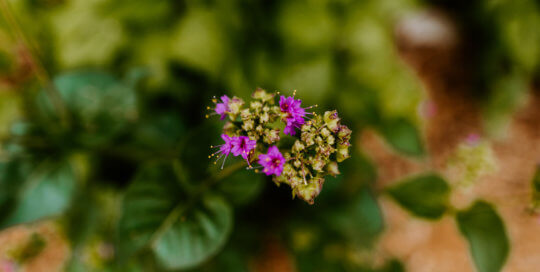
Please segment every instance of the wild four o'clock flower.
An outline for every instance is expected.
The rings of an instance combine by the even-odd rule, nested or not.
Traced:
[[[226,134],[221,134],[221,138],[223,139],[225,143],[214,147],[220,148],[219,149],[219,151],[210,155],[209,158],[216,155],[220,155],[219,156],[215,163],[217,163],[221,157],[225,156],[221,168],[223,169],[224,164],[233,147],[232,142],[233,138],[232,138]],[[210,146],[213,147],[215,146]]]
[[[243,159],[247,161],[248,165],[251,167],[248,157],[253,149],[256,147],[256,142],[255,140],[251,140],[249,137],[245,136],[240,136],[238,137],[233,137],[232,140],[232,147],[231,152],[232,150],[233,155],[237,156],[240,155]]]
[[[210,155],[209,158],[214,156],[219,155],[219,156],[215,163],[225,155],[221,168],[223,169],[224,164],[229,154],[232,152],[234,156],[240,156],[247,161],[248,165],[250,165],[249,156],[256,145],[256,141],[252,140],[248,137],[244,136],[232,137],[222,133],[221,137],[225,143],[217,146],[210,146],[213,147],[219,148],[219,151]]]
[[[221,95],[221,103],[216,103],[215,110],[215,111],[219,116],[220,114],[220,120],[224,120],[227,112],[229,111],[229,103],[230,99],[227,95],[223,95],[222,97]]]
[[[273,175],[280,176],[283,170],[283,167],[285,163],[285,159],[276,146],[272,146],[268,149],[268,153],[259,155],[259,164],[264,167],[263,172],[268,176]]]
[[[302,108],[300,99],[295,99],[295,93],[290,97],[282,96],[276,102],[276,94],[257,89],[252,95],[253,100],[248,103],[237,97],[222,96],[220,104],[214,97],[215,106],[213,110],[223,119],[227,116],[231,119],[224,124],[222,138],[225,143],[219,146],[219,151],[211,156],[220,154],[218,159],[231,153],[235,156],[241,156],[252,169],[251,162],[256,161],[261,165],[263,173],[271,177],[276,184],[284,183],[289,185],[292,189],[292,194],[312,204],[315,198],[320,192],[324,183],[326,175],[339,175],[338,163],[350,157],[349,152],[351,130],[346,126],[341,124],[341,120],[336,111],[328,111],[321,115],[305,112],[312,107]],[[306,114],[313,114],[313,118],[306,120]]]
[[[301,107],[301,99],[294,99],[294,95],[290,97],[281,96],[279,103],[281,112],[286,122],[286,126],[284,130],[284,134],[291,135],[296,135],[296,129],[300,128],[305,122],[304,118],[306,114],[305,109]]]

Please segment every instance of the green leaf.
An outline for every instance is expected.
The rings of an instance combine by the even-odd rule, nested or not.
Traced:
[[[379,129],[382,134],[386,140],[394,149],[407,155],[414,156],[421,156],[424,154],[424,150],[421,137],[418,130],[411,122],[407,120],[402,118],[386,120]]]
[[[343,235],[347,241],[355,243],[361,246],[369,247],[374,241],[383,229],[384,225],[381,211],[374,197],[368,190],[364,189],[353,200],[342,207],[341,208],[329,210],[324,218],[327,218],[329,226],[335,231]]]
[[[0,162],[0,221],[3,221],[4,218],[9,215],[9,212],[13,210],[16,203],[17,197],[19,193],[20,189],[24,183],[25,173],[31,172],[31,166],[29,163],[25,163],[17,161]]]
[[[167,229],[159,237],[153,245],[153,249],[159,262],[169,269],[177,269],[193,267],[201,263],[218,252],[225,243],[230,233],[232,226],[232,210],[228,204],[220,198],[215,196],[205,196],[202,200],[199,206],[188,211],[183,216]]]
[[[500,217],[494,209],[491,204],[481,201],[477,201],[467,210],[461,211],[457,213],[456,219],[460,230],[467,240],[469,244],[470,251],[477,269],[480,272],[496,272],[501,270],[507,258],[509,250],[509,242],[502,219]]]
[[[81,135],[82,140],[91,143],[100,142],[115,134],[129,122],[137,118],[136,92],[127,85],[107,73],[95,71],[78,71],[62,74],[54,79],[54,84],[60,96],[69,112],[73,117],[72,124],[75,128],[79,128],[87,133]],[[49,98],[43,89],[37,96],[37,106],[39,117],[50,123],[56,123],[58,119],[58,115]]]
[[[187,195],[176,181],[172,167],[167,164],[159,164],[144,168],[129,187],[124,200],[123,213],[120,223],[120,253],[125,258],[146,247],[150,247],[160,264],[169,269],[177,269],[193,267],[203,262],[218,252],[227,240],[232,227],[232,210],[228,203],[218,196],[205,195],[201,196]]]
[[[45,162],[41,164],[31,172],[25,174],[27,179],[20,193],[19,201],[14,209],[2,224],[2,226],[6,226],[34,221],[46,217],[58,215],[64,212],[69,206],[76,187],[76,179],[75,174],[70,164],[66,161],[59,163],[49,162]]]
[[[531,183],[532,187],[532,209],[536,209],[540,207],[540,165],[537,165],[536,169],[535,174]]]
[[[403,207],[415,215],[429,219],[438,219],[444,214],[447,209],[450,191],[450,188],[446,181],[439,176],[434,174],[429,174],[411,178],[392,187],[387,190],[391,197],[399,203]]]
[[[141,149],[163,150],[164,149],[170,151],[175,148],[179,141],[186,132],[185,126],[179,117],[172,113],[165,114],[153,113],[151,116],[141,119],[138,123],[133,134],[134,145]]]
[[[175,177],[171,169],[166,165],[159,164],[157,165],[151,165],[142,169],[127,190],[123,201],[122,216],[119,223],[120,235],[120,240],[119,249],[121,258],[128,257],[148,245],[153,234],[161,225],[167,217],[173,210],[177,201],[185,196],[178,190],[174,181]]]

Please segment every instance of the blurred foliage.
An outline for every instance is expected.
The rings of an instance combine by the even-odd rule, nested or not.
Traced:
[[[153,271],[185,269],[192,271],[250,271],[250,264],[264,252],[266,236],[277,237],[300,271],[405,271],[399,260],[387,259],[385,264],[374,263],[371,250],[384,230],[383,217],[373,185],[378,173],[357,147],[340,170],[343,174],[327,182],[314,207],[291,199],[290,192],[249,171],[219,170],[208,161],[209,146],[218,142],[218,123],[204,120],[204,110],[214,94],[248,96],[257,86],[289,93],[295,88],[306,104],[317,104],[324,109],[339,108],[341,117],[358,136],[364,127],[375,127],[397,151],[410,156],[423,156],[425,151],[418,127],[421,123],[416,108],[423,95],[418,81],[398,57],[392,37],[396,19],[424,5],[434,5],[451,11],[471,37],[478,41],[471,50],[479,94],[487,98],[483,111],[494,131],[519,104],[528,86],[538,76],[540,15],[536,1],[502,1],[325,0],[273,1],[239,0],[228,1],[74,0],[10,0],[11,6],[28,40],[24,42],[5,16],[0,17],[0,75],[0,107],[0,227],[55,217],[63,224],[73,252],[68,271]],[[468,241],[478,271],[500,271],[509,250],[503,223],[490,203],[478,202],[468,210],[456,212],[458,225]],[[449,214],[448,199],[450,188],[442,178],[432,174],[407,180],[387,191],[397,202],[414,215],[434,220]],[[31,74],[41,63],[50,76],[50,82],[38,82]],[[28,64],[28,55],[40,61]]]
[[[401,205],[412,213],[418,216],[430,219],[439,219],[445,212],[449,205],[449,201],[450,187],[444,179],[436,175],[430,174],[426,174],[420,176],[411,178],[389,188],[388,189],[388,193]]]
[[[477,201],[467,210],[458,212],[456,219],[460,230],[468,240],[471,253],[478,271],[482,272],[493,271],[500,271],[505,263],[509,250],[509,242],[502,220],[491,205],[483,201]]]

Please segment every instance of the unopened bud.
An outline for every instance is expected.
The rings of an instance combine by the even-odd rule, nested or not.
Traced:
[[[310,205],[314,203],[314,199],[320,194],[324,181],[324,179],[322,178],[312,178],[307,185],[303,184],[300,184],[294,188],[293,193],[293,195],[297,195],[297,196],[310,204]]]
[[[248,120],[243,122],[245,123],[242,126],[243,129],[247,131],[249,131],[253,129],[254,125],[254,124],[253,120]]]
[[[265,123],[269,121],[269,114],[267,112],[263,112],[260,116],[259,120],[260,120],[261,123]]]
[[[348,127],[344,125],[340,125],[338,135],[339,138],[348,140],[349,139],[352,132]]]
[[[326,128],[322,128],[320,132],[322,136],[326,137],[325,138],[331,135],[330,131]]]
[[[337,162],[330,162],[326,167],[326,171],[331,175],[335,177],[336,175],[340,174],[338,167],[338,166]]]
[[[259,101],[252,101],[250,104],[250,108],[254,110],[255,111],[259,111],[262,107],[263,106],[261,102]]]
[[[304,145],[300,140],[296,140],[292,148],[292,151],[296,153],[300,152],[300,151],[304,150],[305,146]]]
[[[337,111],[333,110],[335,111],[326,111],[324,114],[324,118],[323,116],[324,121],[328,128],[334,132],[337,132],[339,128],[339,123],[340,119],[337,114]]]
[[[337,162],[341,162],[350,157],[349,152],[349,151],[348,147],[341,147],[343,148],[338,148],[336,157],[337,161]]]

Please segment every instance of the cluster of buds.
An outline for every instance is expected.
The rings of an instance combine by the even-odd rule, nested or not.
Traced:
[[[339,175],[338,164],[349,157],[350,136],[352,131],[346,126],[341,124],[337,111],[326,111],[323,116],[305,111],[317,106],[302,108],[300,99],[282,96],[276,102],[278,93],[268,93],[261,89],[257,89],[252,95],[253,100],[247,105],[241,98],[224,96],[213,99],[215,106],[207,108],[223,120],[228,119],[224,125],[222,137],[225,143],[214,147],[220,150],[208,157],[218,156],[216,163],[223,157],[222,169],[228,155],[241,156],[248,164],[248,169],[263,168],[262,172],[273,177],[273,181],[279,185],[283,183],[288,184],[292,189],[292,194],[311,204],[321,191],[326,175]],[[252,168],[252,162],[257,162],[260,166]]]

